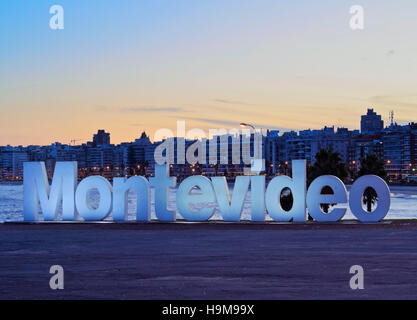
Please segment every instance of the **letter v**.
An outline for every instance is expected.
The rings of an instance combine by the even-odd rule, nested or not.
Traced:
[[[224,221],[236,222],[240,221],[241,216],[245,197],[248,191],[250,180],[250,176],[238,176],[236,179],[233,191],[233,195],[231,199],[227,182],[225,177],[214,177],[211,179],[212,181],[218,204]]]

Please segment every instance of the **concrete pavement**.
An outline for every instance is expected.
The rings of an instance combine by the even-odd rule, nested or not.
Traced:
[[[176,299],[365,299],[388,298],[417,299],[417,223],[412,220],[369,225],[354,223],[324,224],[216,224],[44,224],[37,225],[19,224],[0,224],[0,299]],[[65,290],[55,292],[49,288],[49,267],[56,264],[62,265],[65,272]],[[352,265],[362,265],[365,272],[365,289],[353,291],[349,286],[350,277],[349,270]]]

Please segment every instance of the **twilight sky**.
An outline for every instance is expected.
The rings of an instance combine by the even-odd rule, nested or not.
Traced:
[[[290,129],[320,128],[329,125],[359,128],[360,115],[373,106],[386,122],[392,108],[399,123],[417,120],[417,2],[413,0],[291,0],[75,0],[0,0],[0,145],[48,144],[57,141],[69,143],[71,139],[89,140],[99,127],[111,132],[112,143],[134,140],[143,129],[152,135],[157,128],[176,128],[176,120],[186,120],[187,128],[231,128],[244,121],[259,127]],[[65,30],[49,29],[49,8],[55,4],[62,5],[65,12]],[[357,4],[365,8],[365,30],[354,31],[349,28],[350,7]]]

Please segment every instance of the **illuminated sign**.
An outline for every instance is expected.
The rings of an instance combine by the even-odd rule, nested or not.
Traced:
[[[363,222],[380,222],[390,210],[390,190],[385,181],[378,176],[370,175],[364,176],[356,180],[350,189],[349,200],[345,185],[338,177],[328,175],[319,177],[312,182],[308,190],[306,184],[306,160],[293,160],[292,165],[292,178],[285,176],[274,177],[266,187],[265,176],[237,176],[231,193],[225,177],[190,176],[178,185],[176,196],[177,211],[186,221],[207,221],[213,216],[215,208],[203,204],[216,203],[224,221],[240,222],[245,198],[250,189],[251,221],[264,222],[267,212],[274,221],[285,222],[306,222],[309,213],[317,222],[330,222],[339,221],[345,214],[347,208],[336,208],[325,214],[321,208],[321,204],[349,204],[350,209],[357,219]],[[128,178],[113,178],[113,185],[102,176],[90,176],[84,179],[77,185],[77,162],[56,162],[52,184],[49,185],[44,162],[26,162],[24,166],[24,221],[40,221],[42,214],[45,221],[58,221],[59,206],[62,202],[62,221],[99,221],[105,219],[112,213],[113,221],[127,221],[128,203],[128,191],[133,190],[137,195],[136,220],[146,222],[151,220],[151,187],[155,188],[155,213],[158,221],[175,222],[177,212],[167,208],[169,189],[177,186],[175,177],[169,177],[169,165],[155,165],[155,176],[148,179],[138,176]],[[369,187],[373,188],[378,196],[377,208],[370,213],[362,208],[363,193]],[[280,197],[283,190],[289,188],[293,196],[293,204],[289,212],[283,209],[280,202]],[[99,192],[99,202],[96,208],[89,206],[87,194],[92,188]],[[327,186],[333,190],[333,194],[321,194],[322,189]]]

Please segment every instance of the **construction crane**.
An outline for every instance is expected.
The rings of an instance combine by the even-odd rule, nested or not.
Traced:
[[[72,139],[71,141],[70,139],[70,144],[73,145],[77,144],[75,143],[82,140],[83,139]]]

